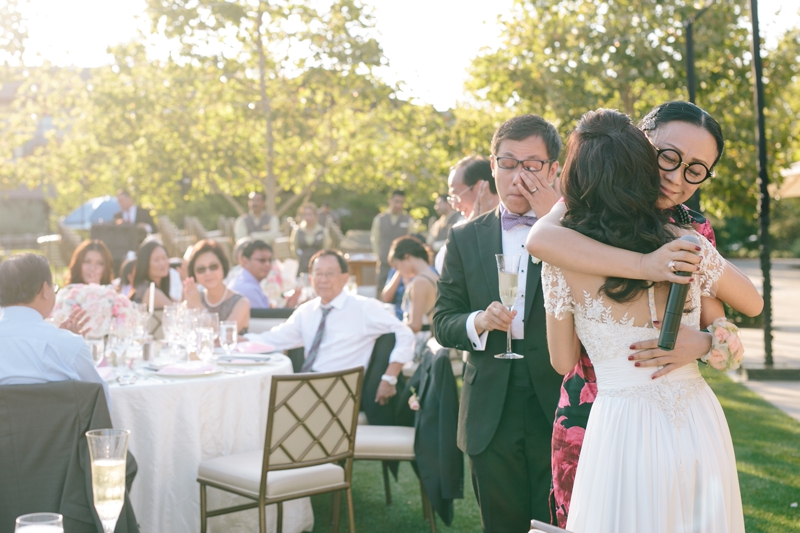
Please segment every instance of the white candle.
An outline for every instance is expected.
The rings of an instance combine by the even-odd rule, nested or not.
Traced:
[[[151,282],[150,284],[149,297],[149,302],[148,311],[151,316],[154,312],[155,287],[155,282]]]

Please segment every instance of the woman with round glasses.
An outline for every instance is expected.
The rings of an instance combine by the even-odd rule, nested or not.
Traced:
[[[189,307],[200,309],[204,308],[213,313],[218,313],[220,321],[237,321],[239,333],[245,333],[249,325],[250,311],[250,305],[248,300],[240,294],[226,287],[224,279],[229,269],[229,263],[224,251],[216,241],[210,240],[201,240],[195,244],[192,250],[188,265],[188,276],[184,283],[184,296]]]
[[[691,226],[715,245],[714,233],[706,218],[683,205],[706,179],[713,175],[713,169],[723,152],[724,140],[719,124],[705,111],[691,103],[676,101],[657,106],[641,121],[640,126],[656,150],[661,179],[660,196],[655,208],[670,212],[672,221],[681,226]],[[672,241],[650,254],[643,255],[609,246],[593,240],[573,230],[562,227],[560,221],[566,210],[565,203],[558,203],[549,214],[536,224],[528,237],[527,246],[531,254],[553,265],[587,273],[664,282],[688,283],[689,278],[677,275],[676,271],[696,272],[701,258],[696,255],[695,245],[681,240]],[[565,376],[555,422],[552,442],[554,499],[559,525],[565,526],[578,459],[589,414],[597,393],[596,376],[588,356],[582,351],[578,365]],[[653,378],[657,379],[694,361],[708,352],[710,334],[687,329],[682,331],[674,350],[668,353],[657,349],[657,339],[637,344],[635,349],[641,350],[631,359],[631,365],[654,368]],[[704,301],[701,324],[704,328],[717,317],[723,316],[722,304],[715,300]],[[761,312],[757,303],[743,299],[725,302],[739,311],[751,316]]]

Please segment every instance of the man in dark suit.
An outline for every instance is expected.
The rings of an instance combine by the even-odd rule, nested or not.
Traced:
[[[559,397],[562,378],[550,365],[546,334],[544,303],[540,280],[541,264],[526,253],[525,242],[530,226],[549,211],[559,198],[553,187],[557,172],[561,141],[553,125],[536,115],[523,115],[507,121],[496,131],[492,140],[491,164],[501,202],[498,208],[450,231],[434,318],[434,332],[441,345],[470,351],[464,374],[458,433],[458,447],[469,455],[473,486],[481,511],[482,524],[485,532],[528,532],[531,518],[550,522],[548,499],[551,483],[551,440],[553,419]],[[517,297],[512,312],[500,304],[496,254],[517,254],[521,256]],[[513,351],[525,357],[516,360],[498,359],[493,356],[506,352],[506,331],[511,327]]]
[[[155,226],[155,223],[149,211],[135,205],[131,196],[127,191],[119,191],[117,194],[117,199],[120,207],[120,211],[114,215],[114,219],[117,224],[126,223],[143,227],[148,233],[152,233]]]

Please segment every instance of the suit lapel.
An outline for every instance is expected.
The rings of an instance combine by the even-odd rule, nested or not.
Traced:
[[[478,253],[491,296],[492,301],[500,301],[499,288],[499,282],[495,254],[503,254],[502,243],[501,224],[498,210],[495,210],[494,215],[486,217],[482,222],[475,225],[475,230],[477,235]]]
[[[525,319],[526,325],[529,318],[533,302],[536,298],[536,293],[541,280],[541,262],[534,265],[529,255],[528,257],[528,262],[526,283],[525,312]]]

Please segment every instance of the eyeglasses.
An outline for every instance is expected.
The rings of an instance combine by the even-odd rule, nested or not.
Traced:
[[[447,200],[451,205],[457,203],[461,203],[461,196],[462,196],[469,191],[472,190],[477,183],[468,187],[462,191],[456,194],[456,193],[447,196]]]
[[[58,293],[59,289],[60,289],[59,285],[54,283],[55,284],[52,284],[53,291],[54,293]]]
[[[205,273],[207,271],[215,272],[220,269],[221,265],[218,263],[212,263],[207,267],[203,266],[195,268],[194,270],[195,274],[201,275]]]
[[[251,258],[250,261],[253,261],[264,264],[265,263],[270,263],[272,262],[272,258]]]
[[[677,170],[680,166],[684,167],[683,177],[689,184],[699,184],[715,174],[706,165],[700,162],[695,162],[688,164],[683,161],[681,156],[675,149],[657,149],[658,165],[661,170],[668,171]]]
[[[317,271],[311,271],[311,278],[333,278],[343,273],[340,271],[337,272],[333,271],[325,271],[321,272]]]
[[[554,162],[556,159],[538,160],[533,159],[529,160],[519,160],[509,157],[497,157],[496,162],[499,168],[507,170],[515,170],[519,164],[522,164],[523,169],[530,172],[538,172],[542,170],[545,164]]]

